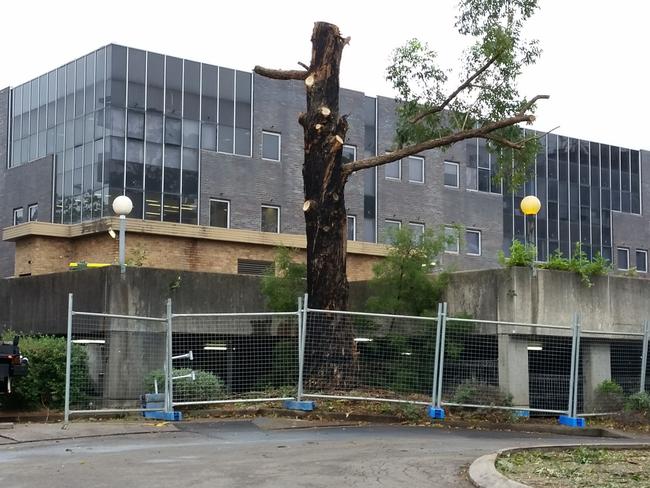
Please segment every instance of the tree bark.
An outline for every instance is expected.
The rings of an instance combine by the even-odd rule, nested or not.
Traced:
[[[342,170],[342,149],[348,127],[345,117],[339,117],[339,74],[342,51],[349,40],[341,37],[338,27],[332,24],[317,22],[314,27],[312,38],[312,58],[308,76],[305,81],[307,104],[307,110],[299,119],[304,129],[304,160],[303,171],[307,249],[307,285],[310,308],[326,310],[346,310],[348,302],[348,285],[346,273],[347,219],[344,192],[347,176]],[[312,385],[326,384],[330,387],[348,385],[354,376],[356,353],[352,325],[344,316],[329,314],[315,315],[308,327],[307,344],[306,350],[309,367],[307,373],[308,380]]]

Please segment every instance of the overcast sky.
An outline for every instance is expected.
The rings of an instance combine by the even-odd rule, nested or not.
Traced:
[[[362,91],[369,95],[394,95],[384,76],[391,51],[413,36],[425,41],[438,52],[445,65],[452,67],[464,44],[453,28],[456,0],[374,2],[327,0],[323,2],[291,1],[142,1],[106,0],[102,2],[50,0],[46,2],[25,0],[3,4],[5,22],[0,30],[0,87],[15,86],[103,45],[111,42],[229,67],[250,70],[257,64],[275,68],[297,68],[297,61],[309,62],[310,56],[310,37],[313,21],[322,20],[337,23],[344,35],[353,37],[343,54],[342,86]],[[650,3],[642,0],[540,0],[541,8],[529,26],[528,35],[540,39],[543,52],[541,59],[521,80],[521,93],[530,96],[545,92],[552,98],[540,104],[535,128],[546,131],[558,125],[557,133],[638,149],[650,149],[650,136],[646,120],[650,111],[648,64],[650,43],[647,37]]]

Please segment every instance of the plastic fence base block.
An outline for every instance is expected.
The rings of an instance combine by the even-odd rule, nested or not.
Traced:
[[[146,418],[159,420],[172,421],[182,421],[182,412],[175,411],[173,412],[165,412],[161,411],[159,412],[143,412],[143,416]]]
[[[307,401],[287,400],[283,402],[284,408],[291,410],[309,411],[313,411],[316,405],[314,401]]]
[[[571,427],[580,428],[584,428],[586,425],[585,419],[578,417],[573,417],[561,415],[558,420],[561,425],[565,425]]]
[[[527,410],[521,409],[523,410],[516,410],[514,411],[514,415],[517,417],[526,418],[530,418],[530,412]]]
[[[435,419],[441,420],[445,419],[445,412],[443,408],[431,406],[427,406],[427,413],[430,418]]]

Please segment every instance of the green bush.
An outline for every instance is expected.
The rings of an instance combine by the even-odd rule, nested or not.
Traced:
[[[219,377],[209,372],[199,370],[195,372],[195,380],[188,378],[179,379],[174,381],[173,388],[175,401],[203,401],[223,399],[226,397],[226,389],[224,383]],[[159,391],[164,391],[165,379],[165,375],[163,370],[156,370],[149,374],[145,379],[145,383],[144,387],[146,392],[154,392],[154,380],[158,385]],[[173,369],[172,373],[174,377],[182,376],[190,374],[192,369],[181,368]]]
[[[474,380],[469,380],[458,385],[452,397],[452,403],[475,405],[496,406],[512,406],[512,395],[504,393],[496,386]]]
[[[605,411],[610,412],[610,411],[615,412],[622,410],[625,403],[625,394],[623,389],[619,384],[612,380],[605,380],[597,386],[595,390],[594,407],[594,411],[604,412]]]
[[[524,244],[517,240],[513,240],[509,249],[510,253],[510,257],[506,257],[502,250],[498,252],[498,260],[501,265],[505,267],[532,267],[537,255],[535,246],[531,244]]]
[[[29,364],[27,376],[15,378],[12,385],[12,393],[1,399],[4,407],[12,409],[59,408],[64,407],[66,358],[66,339],[62,337],[45,336],[21,336],[19,345],[22,355],[28,358]],[[75,402],[83,400],[87,394],[90,384],[87,362],[87,352],[81,344],[73,344],[72,351],[71,374],[71,397]],[[6,340],[13,336],[12,332],[7,332],[2,339]]]
[[[629,411],[643,413],[650,416],[650,393],[646,392],[641,392],[629,396],[625,404],[625,409]]]
[[[280,247],[276,249],[276,255],[274,260],[274,264],[264,275],[261,282],[261,291],[265,298],[267,308],[273,312],[283,312],[296,311],[298,304],[298,297],[300,297],[306,292],[306,265],[301,263],[294,262],[293,258],[296,252],[284,247]]]
[[[564,271],[570,271],[578,274],[581,278],[582,283],[589,287],[593,286],[593,276],[606,275],[611,269],[611,264],[601,255],[598,252],[591,261],[581,247],[581,243],[577,242],[575,248],[572,258],[565,258],[558,249],[552,254],[547,263],[538,264],[539,269],[544,269]]]

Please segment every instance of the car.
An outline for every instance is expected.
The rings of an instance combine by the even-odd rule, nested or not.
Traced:
[[[28,370],[28,359],[21,355],[19,347],[19,337],[16,336],[12,343],[0,343],[0,394],[11,394],[12,378],[26,375]]]

